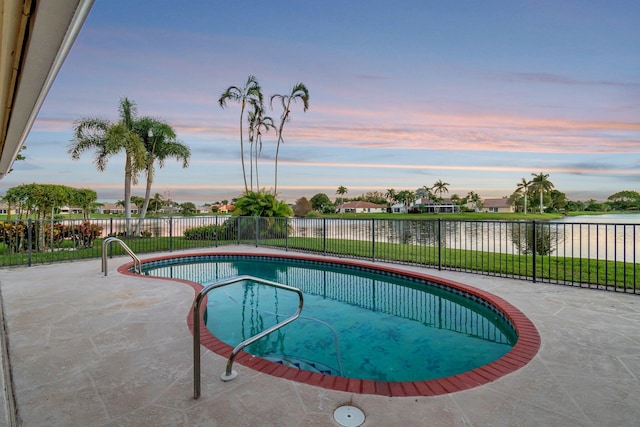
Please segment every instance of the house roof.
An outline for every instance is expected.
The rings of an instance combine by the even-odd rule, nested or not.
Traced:
[[[485,199],[483,202],[483,207],[486,208],[507,208],[511,206],[507,198],[499,198],[494,199]]]
[[[104,202],[100,208],[101,209],[104,211],[105,210],[124,210],[124,208],[123,207],[116,204],[117,203],[109,202]]]
[[[386,208],[386,205],[377,204],[369,202],[361,201],[352,201],[347,203],[339,205],[337,208],[340,209],[356,209],[373,208],[378,209],[382,208]]]
[[[421,198],[417,200],[416,200],[415,204],[430,205],[452,205],[454,204],[450,198],[443,198],[441,201],[437,202],[434,201],[429,198]]]

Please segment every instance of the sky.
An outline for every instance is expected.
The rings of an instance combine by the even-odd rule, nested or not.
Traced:
[[[100,201],[123,200],[124,156],[110,158],[106,171],[97,172],[91,151],[72,161],[67,151],[75,122],[89,116],[117,121],[119,100],[124,96],[136,102],[139,116],[150,116],[168,122],[192,153],[188,169],[170,158],[156,173],[152,191],[178,202],[210,203],[239,196],[243,190],[239,135],[240,105],[231,103],[223,110],[217,100],[230,85],[243,86],[249,75],[256,75],[267,99],[273,94],[288,94],[296,83],[303,82],[310,91],[309,108],[305,113],[300,103],[293,106],[279,154],[278,198],[291,202],[323,192],[333,199],[339,186],[348,188],[347,198],[371,191],[414,190],[441,180],[448,183],[448,195],[475,192],[485,199],[511,195],[520,179],[544,172],[555,186],[573,200],[603,199],[620,190],[640,190],[640,4],[637,0],[435,1],[416,0],[232,1],[193,0],[185,4],[174,0],[97,0],[39,112],[25,145],[26,161],[16,162],[12,173],[0,181],[0,195],[13,186],[35,182],[95,189]],[[265,133],[259,165],[260,187],[273,189],[276,133]],[[144,195],[144,175],[132,194]],[[281,111],[276,107],[266,113],[278,121]]]

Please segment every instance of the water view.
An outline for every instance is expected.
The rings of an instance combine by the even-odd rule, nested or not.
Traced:
[[[382,243],[398,243],[508,254],[527,254],[533,252],[533,229],[530,221],[478,221],[407,219],[346,219],[290,218],[285,220],[290,228],[289,237],[341,239]],[[565,257],[623,261],[634,263],[640,262],[640,246],[636,243],[640,237],[640,214],[604,214],[567,217],[549,221],[536,221],[537,239],[545,241],[537,254]],[[238,217],[218,216],[217,217],[167,218],[146,219],[141,229],[155,237],[182,236],[186,229],[211,225],[220,225],[229,220],[235,221]],[[103,237],[125,231],[125,219],[113,219],[103,227]],[[253,226],[253,220],[247,220],[245,224]]]

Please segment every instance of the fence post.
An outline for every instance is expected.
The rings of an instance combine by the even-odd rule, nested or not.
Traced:
[[[115,236],[113,233],[113,217],[110,217],[109,221],[110,223],[109,232],[108,237]],[[112,258],[112,245],[108,245],[107,251],[108,249],[108,254],[109,258]]]
[[[255,243],[256,249],[259,245],[259,218],[261,217],[256,216],[255,219],[255,231],[254,229],[255,235]]]
[[[27,233],[28,255],[28,266],[29,268],[32,264],[32,244],[33,240],[32,225],[32,219],[29,218],[27,221]]]
[[[536,261],[537,249],[536,223],[535,219],[532,222],[532,229],[533,249],[532,253],[533,251],[532,267],[533,271],[532,273],[533,283],[536,283],[536,269],[537,265]]]
[[[326,218],[323,218],[323,253],[326,257],[327,253],[327,242],[326,223]]]
[[[216,214],[215,219],[215,246],[217,249],[218,245],[218,235],[220,231],[220,229],[218,225],[218,217]]]
[[[372,232],[371,230],[372,248],[372,252],[371,254],[372,262],[375,262],[375,218],[372,218],[371,220]]]
[[[288,238],[289,230],[288,217],[285,217],[285,251],[288,251]]]
[[[438,270],[442,271],[442,254],[441,233],[441,218],[438,218],[437,239],[438,237]]]
[[[236,217],[237,221],[236,220],[237,224],[237,244],[240,245],[241,227],[241,220],[242,216],[238,216]]]
[[[172,252],[173,250],[173,218],[171,215],[169,218],[169,251]]]

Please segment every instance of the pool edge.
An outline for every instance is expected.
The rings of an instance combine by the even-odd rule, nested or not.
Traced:
[[[350,259],[328,259],[324,257],[295,254],[252,253],[251,252],[203,252],[160,256],[142,260],[143,264],[148,262],[189,257],[216,256],[263,257],[269,258],[298,259],[353,266],[365,266],[372,269],[404,275],[434,282],[472,294],[488,302],[501,311],[509,319],[516,331],[518,339],[513,348],[503,356],[490,363],[460,374],[432,380],[404,382],[391,382],[356,379],[310,372],[282,365],[241,351],[235,361],[246,367],[265,374],[327,389],[346,392],[398,397],[436,396],[465,390],[493,382],[527,365],[536,355],[542,343],[536,327],[520,310],[502,298],[490,293],[459,282],[409,270]],[[227,359],[230,355],[233,347],[219,340],[207,330],[203,320],[203,314],[206,304],[201,307],[200,330],[201,345]],[[142,276],[149,279],[168,280],[185,284],[193,288],[196,294],[203,288],[201,284],[182,279]],[[134,263],[127,263],[118,267],[117,271],[122,274],[142,277],[130,271]],[[188,327],[193,334],[193,319],[191,309],[186,319]]]

